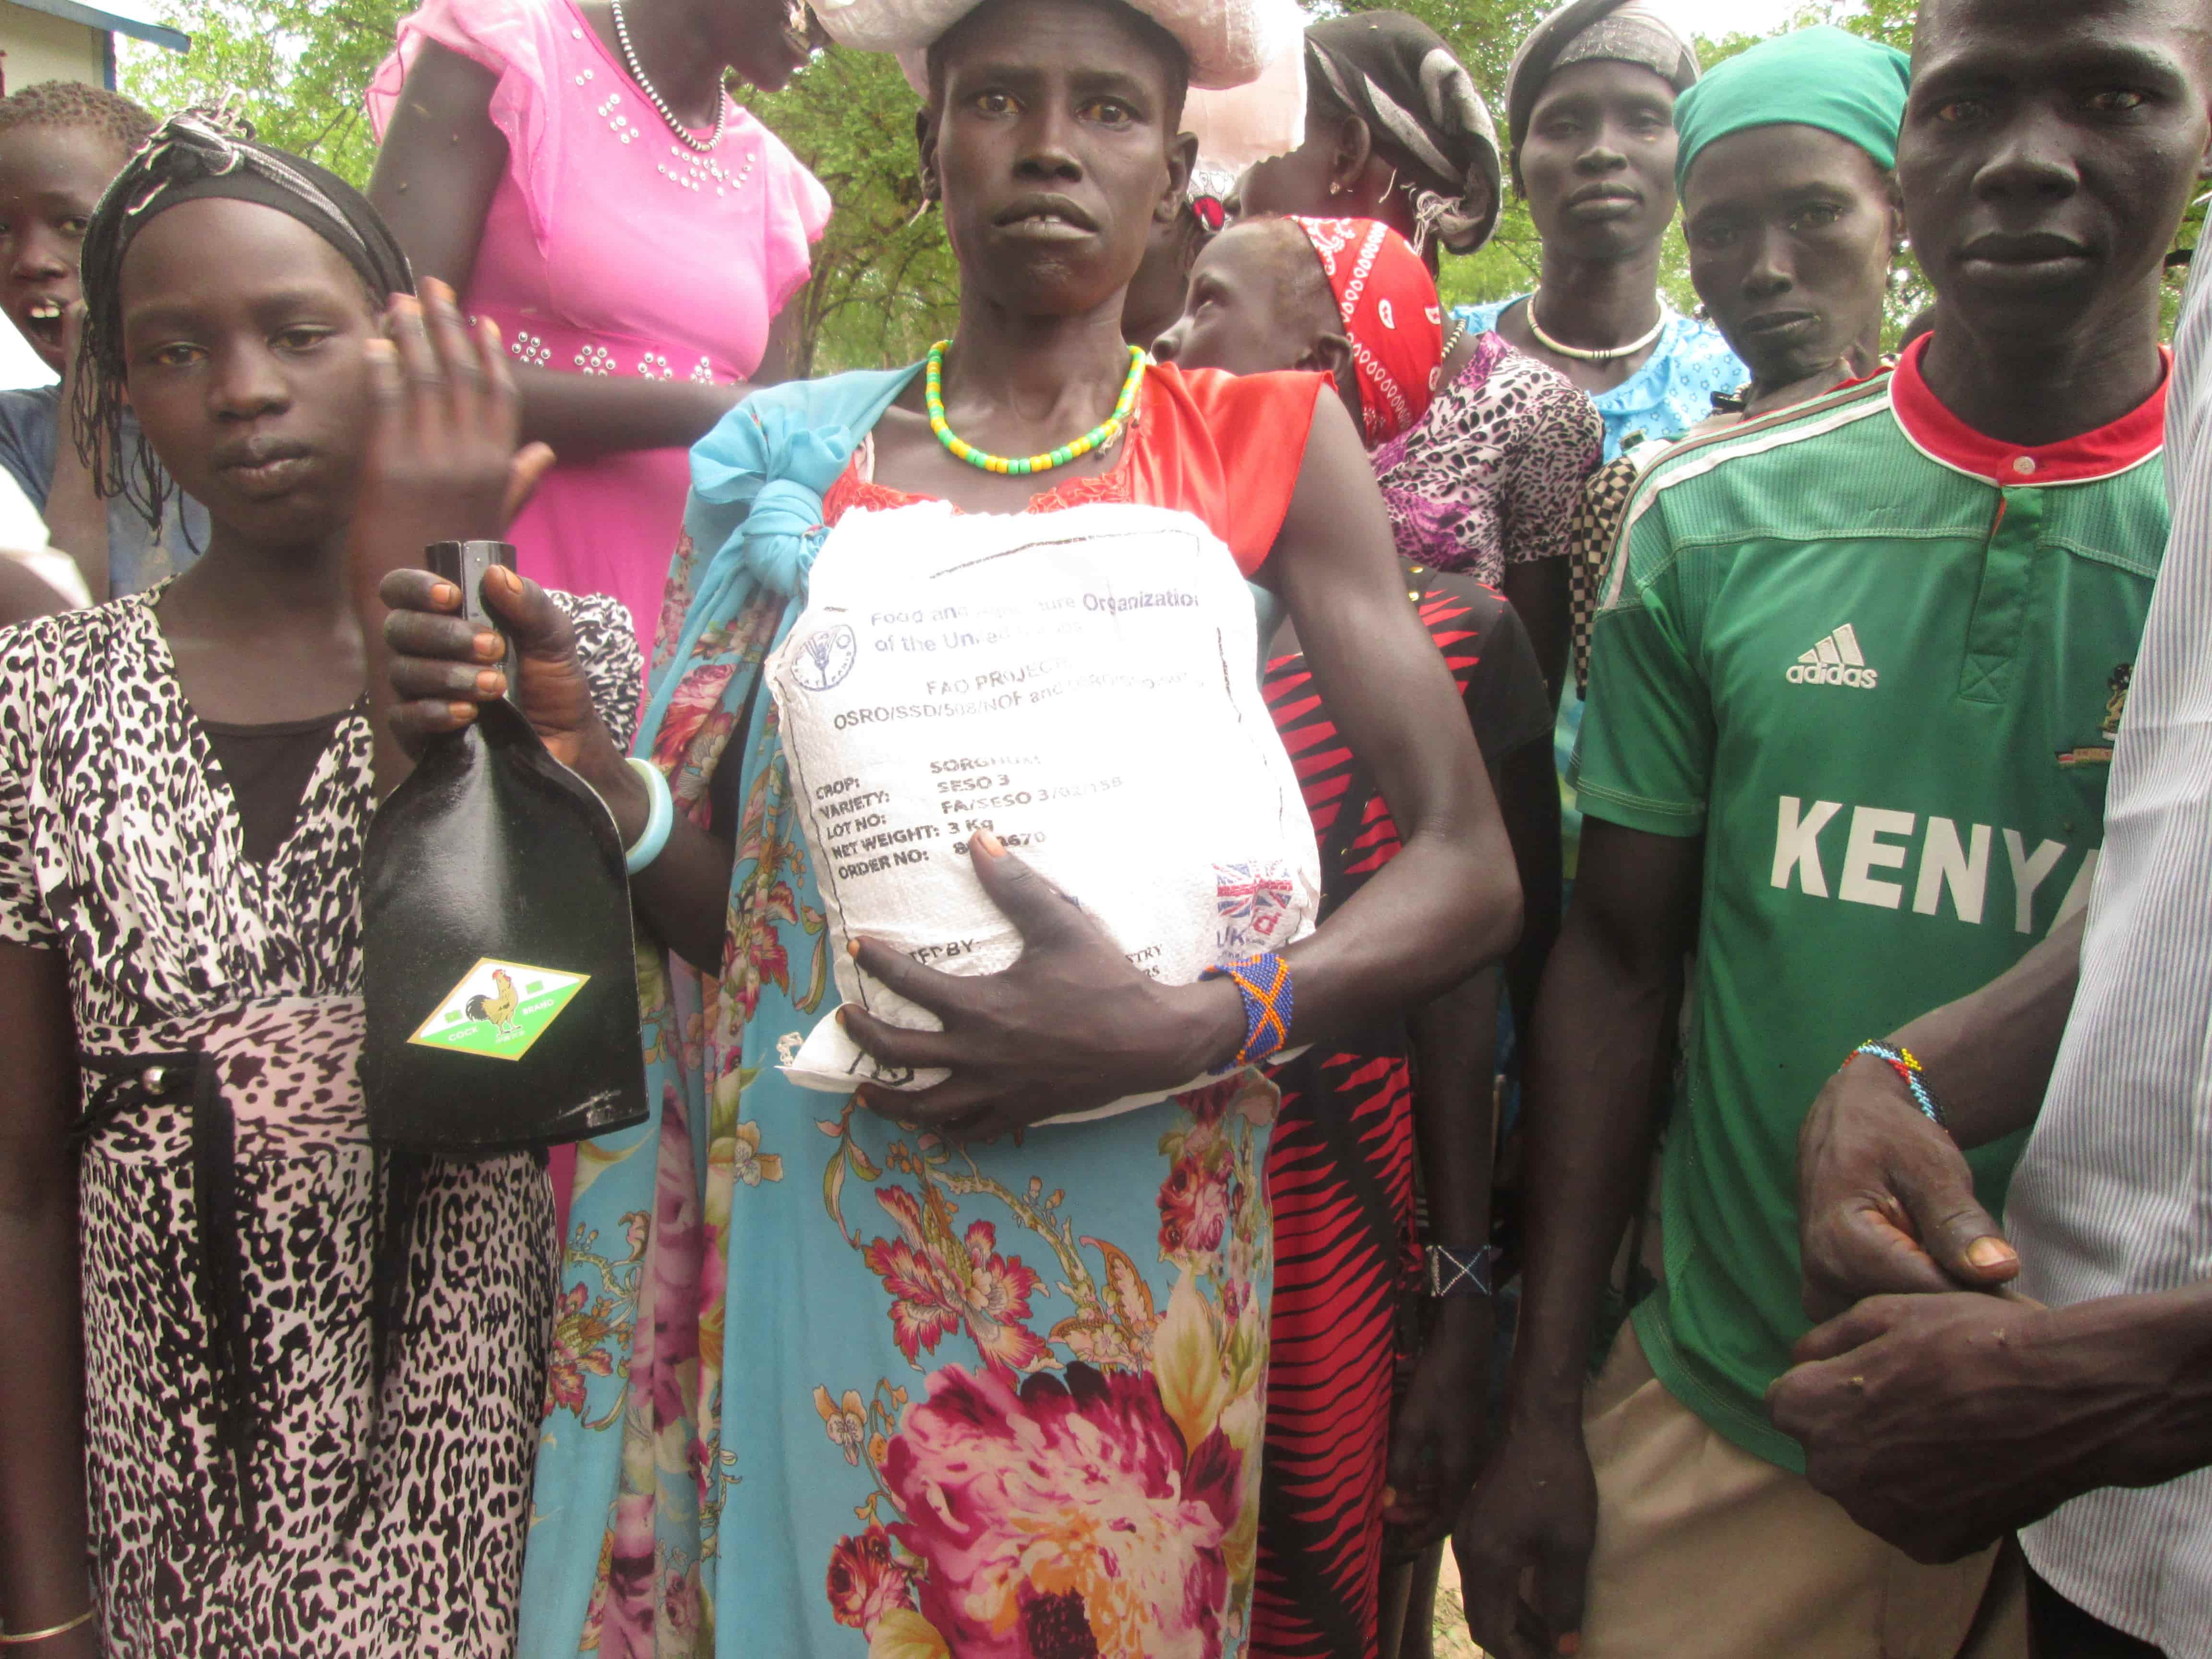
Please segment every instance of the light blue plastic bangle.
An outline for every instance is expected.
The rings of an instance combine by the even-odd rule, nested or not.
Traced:
[[[649,800],[647,822],[638,840],[625,851],[626,871],[634,877],[647,867],[664,852],[673,825],[673,800],[665,778],[650,760],[631,756],[626,763],[637,775],[647,790]]]

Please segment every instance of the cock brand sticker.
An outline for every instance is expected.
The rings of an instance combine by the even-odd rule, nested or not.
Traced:
[[[479,960],[442,1000],[410,1039],[411,1042],[504,1060],[519,1060],[556,1020],[590,976],[486,957]]]

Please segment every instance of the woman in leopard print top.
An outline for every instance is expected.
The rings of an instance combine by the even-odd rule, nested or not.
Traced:
[[[41,1656],[501,1656],[509,1653],[552,1307],[552,1210],[541,1160],[526,1154],[422,1166],[411,1223],[391,1229],[388,1171],[368,1142],[354,1072],[361,1036],[359,866],[374,798],[364,640],[349,595],[349,539],[375,402],[369,380],[386,293],[407,284],[405,266],[366,204],[320,168],[212,133],[169,128],[112,191],[87,241],[87,353],[115,410],[118,369],[158,459],[213,514],[211,546],[194,569],[150,592],[0,633],[0,1255],[11,1268],[9,1409],[0,1416],[0,1616]],[[604,719],[626,730],[641,670],[628,617],[611,599],[568,605]],[[361,496],[407,550],[437,533],[438,497],[417,478]],[[372,1354],[372,1283],[380,1235],[398,1280],[384,1353]],[[450,422],[437,441],[465,456],[467,431]]]

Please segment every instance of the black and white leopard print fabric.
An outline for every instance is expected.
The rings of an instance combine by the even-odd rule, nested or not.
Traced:
[[[379,1189],[354,1070],[360,1046],[358,865],[371,804],[368,725],[358,714],[343,721],[309,782],[293,833],[265,866],[244,858],[228,787],[180,690],[148,594],[0,633],[0,939],[64,951],[88,1099],[129,1056],[197,1051],[230,1109],[251,1428],[251,1518],[219,1443],[216,1352],[192,1269],[200,1246],[189,1101],[162,1099],[123,1110],[87,1138],[79,1180],[87,1376],[87,1457],[95,1581],[108,1652],[119,1656],[486,1656],[511,1653],[553,1287],[553,1209],[541,1161],[531,1155],[428,1165],[404,1246],[404,1313],[374,1403],[368,1312]],[[620,741],[635,722],[641,670],[629,617],[611,599],[567,599],[598,705]]]
[[[404,1249],[406,1318],[373,1407],[368,1309],[380,1190],[354,1069],[362,1028],[358,1000],[315,997],[258,1003],[210,1021],[143,1031],[166,1050],[197,1048],[236,1117],[235,1187],[251,1428],[250,1510],[221,1446],[210,1353],[222,1352],[179,1260],[198,1232],[189,1104],[166,1103],[122,1115],[86,1146],[80,1177],[88,1387],[88,1487],[107,1651],[118,1655],[503,1655],[511,1650],[550,1304],[553,1206],[539,1160],[530,1154],[428,1166]]]

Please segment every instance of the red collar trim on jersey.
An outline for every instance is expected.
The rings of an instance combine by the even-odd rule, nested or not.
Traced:
[[[2161,347],[2165,373],[2156,391],[2133,410],[2104,427],[2054,444],[2030,447],[2002,442],[1973,429],[1942,403],[1925,381],[1921,367],[1929,339],[1924,336],[1905,349],[1892,376],[1892,406],[1907,437],[1932,459],[1954,469],[2008,488],[2073,484],[2111,477],[2130,470],[2159,452],[2163,444],[2166,395],[2172,375],[2172,355]]]

